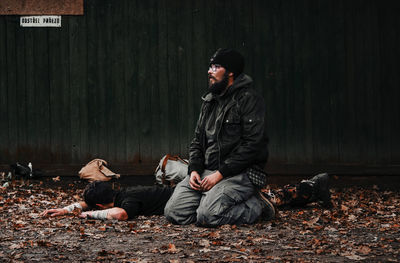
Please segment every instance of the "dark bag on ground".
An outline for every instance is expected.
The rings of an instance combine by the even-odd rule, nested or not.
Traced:
[[[255,165],[251,167],[247,169],[246,168],[246,173],[250,180],[253,184],[255,187],[260,189],[266,186],[267,184],[267,173],[262,169]]]
[[[27,165],[17,162],[14,164],[12,164],[10,165],[11,171],[14,176],[13,178],[16,179],[36,179],[42,176],[43,176],[43,171],[42,171],[39,169],[32,169],[32,163],[30,163]]]
[[[187,176],[188,170],[188,160],[182,158],[176,155],[174,156],[167,154],[160,161],[155,171],[155,175],[156,183],[170,186],[174,186],[181,181]]]

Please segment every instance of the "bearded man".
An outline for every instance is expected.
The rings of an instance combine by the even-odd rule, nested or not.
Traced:
[[[188,177],[178,184],[172,196],[165,207],[164,214],[169,221],[176,224],[194,224],[212,227],[224,224],[251,224],[255,222],[261,217],[267,220],[275,217],[275,209],[271,202],[260,192],[253,185],[246,174],[246,169],[254,166],[263,169],[268,159],[267,139],[265,120],[265,103],[262,97],[252,86],[252,79],[243,73],[244,65],[244,58],[238,51],[231,49],[218,49],[210,60],[208,73],[209,81],[209,89],[202,98],[203,102],[195,131],[195,136],[190,145]]]

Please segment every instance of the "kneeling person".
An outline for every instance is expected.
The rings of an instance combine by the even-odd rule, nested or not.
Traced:
[[[243,73],[244,67],[244,58],[238,51],[231,49],[218,49],[216,53],[211,57],[207,74],[209,79],[208,89],[202,98],[203,102],[194,134],[189,150],[189,159],[188,176],[181,182],[177,186],[165,209],[165,217],[171,222],[177,224],[187,224],[196,223],[197,225],[214,227],[225,224],[253,224],[263,213],[265,219],[272,219],[276,214],[272,203],[267,199],[262,199],[246,174],[246,170],[251,167],[263,168],[267,164],[268,154],[268,140],[265,121],[265,103],[263,98],[252,86],[253,81],[249,76]]]

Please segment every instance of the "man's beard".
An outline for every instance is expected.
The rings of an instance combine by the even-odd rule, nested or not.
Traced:
[[[209,79],[209,90],[212,94],[216,95],[219,95],[224,92],[228,85],[229,81],[229,72],[225,72],[222,80],[215,82],[212,84],[211,84]]]

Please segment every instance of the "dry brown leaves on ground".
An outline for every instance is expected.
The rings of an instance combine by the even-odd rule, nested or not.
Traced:
[[[332,209],[326,210],[314,204],[304,208],[289,208],[280,211],[280,217],[270,222],[264,222],[253,225],[235,226],[226,225],[213,229],[197,227],[193,225],[178,226],[168,223],[163,216],[141,217],[129,222],[104,221],[80,219],[73,215],[54,218],[44,218],[39,215],[47,208],[62,207],[79,200],[82,192],[82,182],[61,187],[46,187],[46,183],[20,186],[14,185],[0,189],[0,262],[29,262],[36,261],[45,262],[66,261],[71,262],[86,261],[93,262],[102,261],[125,262],[197,262],[201,261],[220,262],[341,262],[357,261],[399,262],[400,238],[400,196],[399,191],[380,190],[376,187],[367,189],[355,188],[333,189],[332,194],[334,205]]]

